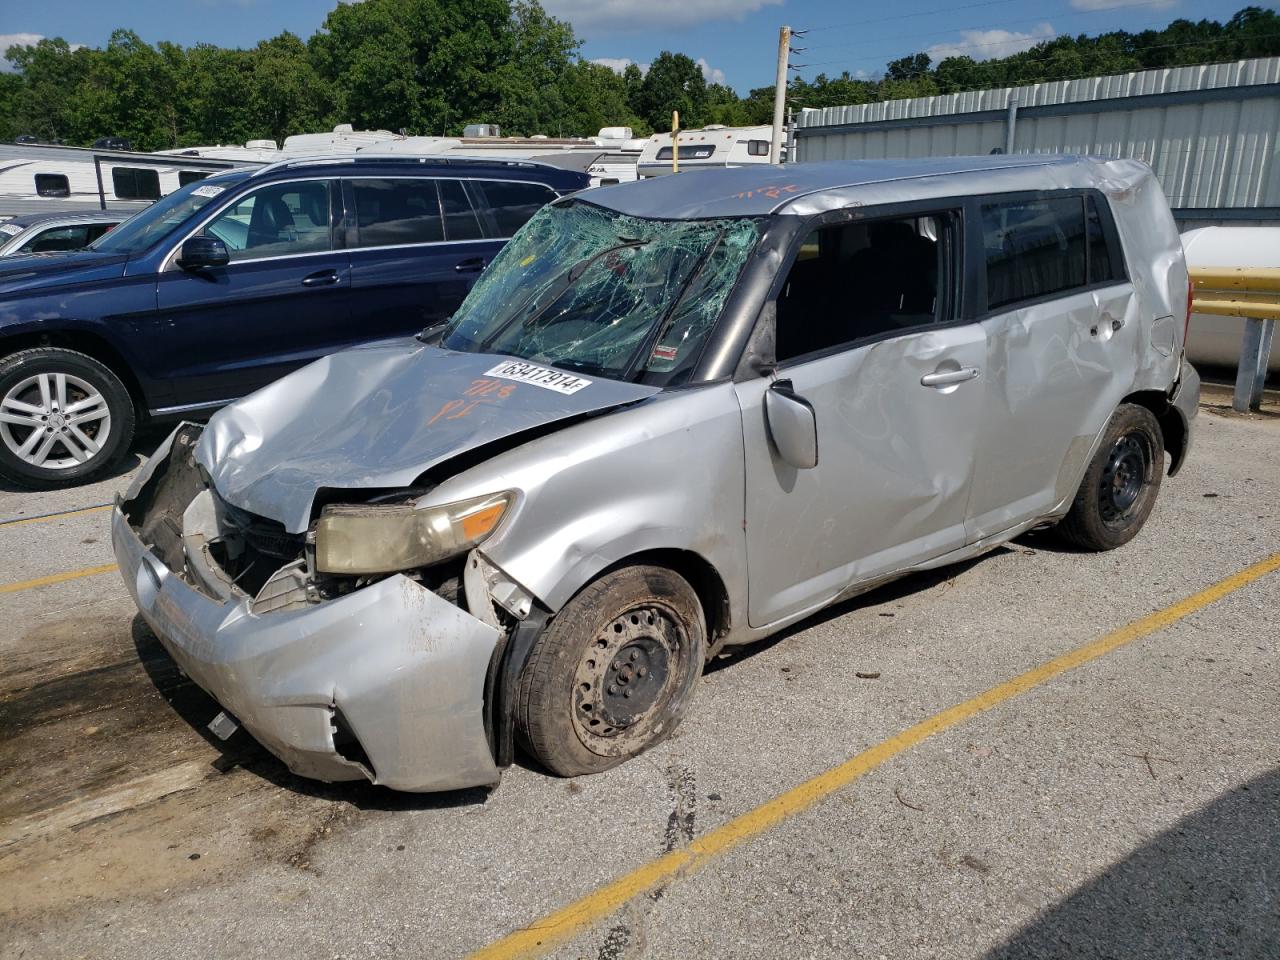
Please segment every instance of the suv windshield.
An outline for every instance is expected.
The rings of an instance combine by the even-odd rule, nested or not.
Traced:
[[[143,251],[163,239],[204,206],[231,186],[236,185],[241,178],[220,178],[216,181],[197,181],[175,191],[134,215],[90,245],[88,249],[110,253],[133,254]]]
[[[634,218],[576,200],[543,208],[514,237],[486,270],[445,330],[440,345],[459,351],[500,353],[616,379],[642,378],[647,382],[669,385],[688,377],[762,229],[763,219],[653,220]]]

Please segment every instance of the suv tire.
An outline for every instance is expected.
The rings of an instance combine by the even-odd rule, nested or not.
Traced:
[[[1073,545],[1092,551],[1110,550],[1127,543],[1141,530],[1152,510],[1160,488],[1165,466],[1163,436],[1157,419],[1147,408],[1133,404],[1121,404],[1112,416],[1097,451],[1092,459],[1070,510],[1056,529],[1060,536]]]
[[[548,770],[565,777],[601,772],[613,767],[669,737],[687,710],[705,661],[706,639],[703,611],[696,593],[685,579],[664,567],[636,566],[619,569],[590,584],[561,609],[536,642],[517,690],[516,729],[522,746]]]
[[[27,487],[49,489],[86,483],[103,477],[129,448],[133,438],[136,418],[133,403],[126,387],[112,370],[88,355],[63,348],[43,347],[18,351],[0,359],[0,476]]]

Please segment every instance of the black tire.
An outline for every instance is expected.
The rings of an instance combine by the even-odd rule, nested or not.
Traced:
[[[1110,550],[1127,543],[1141,530],[1153,508],[1160,488],[1165,466],[1163,436],[1158,421],[1147,408],[1123,403],[1112,416],[1097,452],[1089,465],[1070,511],[1055,530],[1068,543],[1092,551]]]
[[[691,701],[706,654],[706,628],[701,604],[690,583],[670,570],[652,565],[621,568],[590,584],[561,609],[539,638],[521,676],[517,701],[516,728],[522,747],[551,772],[568,777],[604,771],[664,740],[675,729]]]
[[[8,415],[0,425],[0,476],[29,488],[50,489],[87,483],[105,476],[132,444],[136,419],[133,402],[126,387],[112,370],[88,355],[62,348],[44,347],[18,351],[0,359],[0,414]],[[68,419],[58,407],[75,410],[77,402],[82,406]],[[50,394],[48,403],[43,398],[41,379]],[[57,397],[57,384],[63,385],[63,398]],[[50,445],[41,462],[40,454],[47,441]],[[23,454],[30,442],[35,446]]]

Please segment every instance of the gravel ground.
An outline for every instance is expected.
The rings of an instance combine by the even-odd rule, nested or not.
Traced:
[[[114,573],[0,595],[0,955],[7,957],[451,957],[479,948],[943,709],[1211,584],[1280,549],[1280,417],[1229,417],[1213,406],[1202,413],[1195,452],[1181,475],[1166,482],[1146,531],[1127,547],[1102,556],[1067,552],[1045,536],[1024,538],[975,562],[911,578],[826,612],[773,639],[718,661],[702,680],[694,711],[670,742],[600,777],[565,782],[517,765],[497,790],[419,797],[358,785],[326,786],[296,779],[241,734],[221,745],[201,732],[217,707],[179,675],[139,620]],[[1273,573],[1174,624],[929,739],[792,819],[585,929],[555,955],[607,960],[635,957],[1280,957],[1280,642],[1276,635],[1280,573]],[[106,512],[0,526],[0,584],[110,563]],[[89,488],[37,495],[0,491],[0,521],[105,503],[128,475]]]

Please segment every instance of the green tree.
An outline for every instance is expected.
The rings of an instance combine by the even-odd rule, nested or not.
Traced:
[[[707,122],[708,95],[706,81],[701,69],[696,62],[686,55],[662,51],[651,64],[632,104],[637,113],[655,130],[670,130],[672,111],[679,110],[682,129],[697,127]]]

